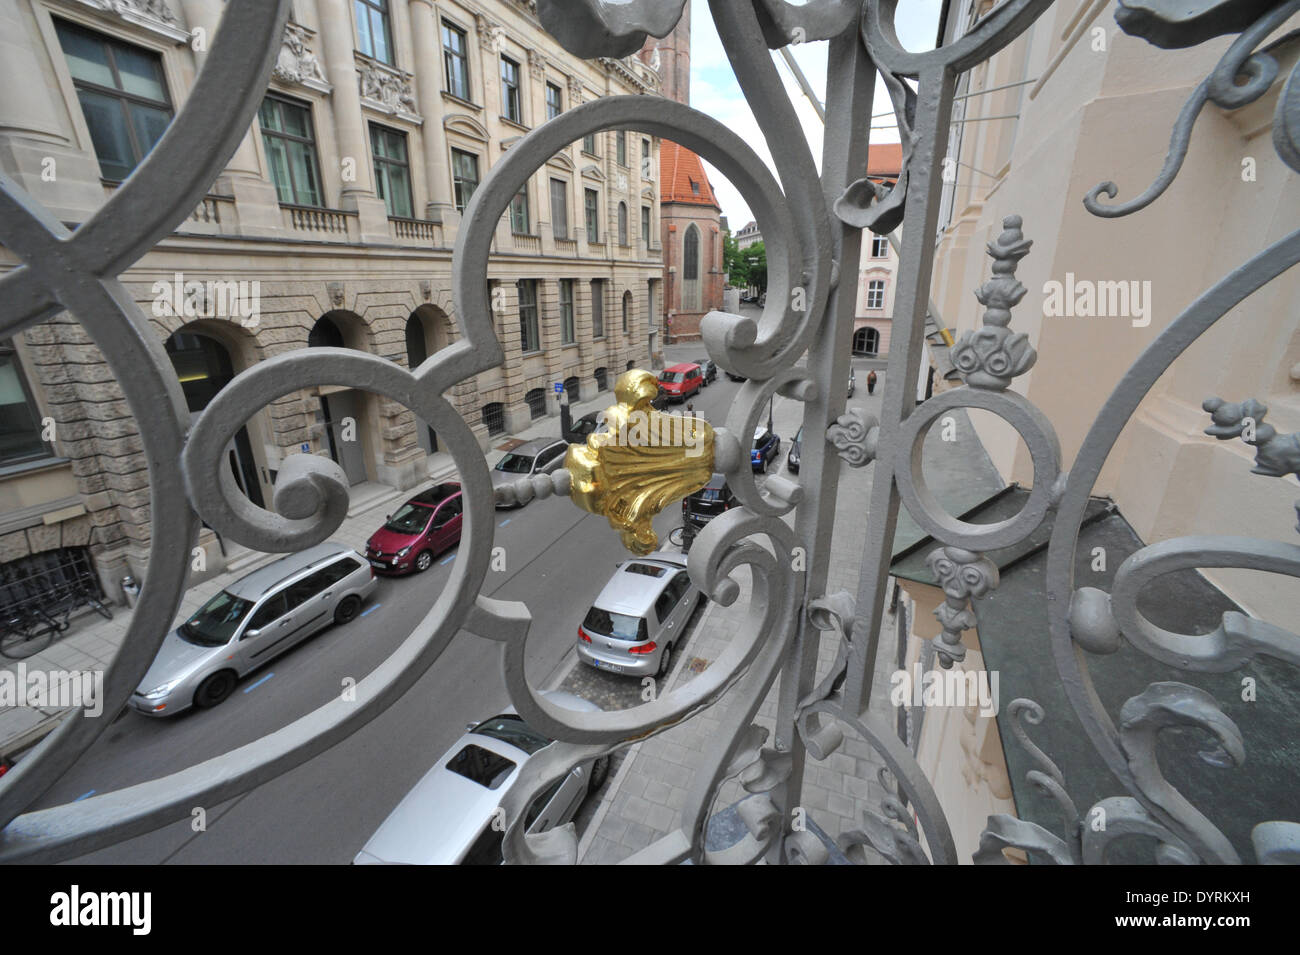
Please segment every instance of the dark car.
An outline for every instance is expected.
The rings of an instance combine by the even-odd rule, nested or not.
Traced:
[[[746,376],[735,373],[727,369],[726,375],[729,380],[743,382],[747,380]]]
[[[787,458],[787,466],[790,471],[797,474],[799,471],[801,451],[802,428],[801,426],[792,441]]]
[[[576,420],[571,426],[569,431],[572,441],[581,440],[596,432],[605,430],[607,426],[603,416],[604,412],[590,412]]]
[[[412,497],[386,519],[385,524],[371,536],[364,553],[377,573],[400,574],[427,571],[435,558],[458,543],[461,535],[463,504],[460,483],[446,482],[428,489]]]
[[[693,493],[683,500],[682,505],[683,520],[700,529],[715,517],[740,504],[721,473],[714,473],[705,487]]]
[[[715,362],[711,359],[706,357],[697,359],[695,361],[702,371],[704,380],[704,387],[716,380],[718,368]]]
[[[751,456],[751,462],[754,472],[766,472],[768,465],[779,453],[781,441],[777,435],[768,429],[762,426],[755,428]]]

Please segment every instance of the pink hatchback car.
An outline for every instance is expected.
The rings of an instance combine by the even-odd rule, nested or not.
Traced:
[[[448,482],[430,488],[411,498],[386,519],[385,524],[370,537],[366,547],[366,556],[376,573],[401,574],[426,571],[439,554],[458,544],[461,534],[463,503],[460,483]]]

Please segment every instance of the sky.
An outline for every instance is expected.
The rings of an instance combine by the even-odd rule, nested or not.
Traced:
[[[735,78],[705,0],[692,2],[691,106],[715,118],[745,139],[770,168],[775,168],[765,141]],[[933,48],[942,0],[911,0],[900,4],[895,28],[904,47],[916,51]],[[785,85],[819,169],[821,159],[822,125],[809,101],[803,94],[781,56],[774,51],[770,54]],[[738,190],[706,161],[707,172],[733,233],[753,219],[749,206]],[[825,99],[828,42],[797,44],[789,47],[822,103]],[[883,84],[876,83],[874,114],[890,114],[873,120],[875,127],[892,123],[892,108]],[[870,138],[876,142],[899,142],[896,128],[874,129]]]

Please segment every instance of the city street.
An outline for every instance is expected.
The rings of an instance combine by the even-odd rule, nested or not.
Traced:
[[[499,651],[493,644],[462,632],[434,666],[396,705],[349,739],[285,776],[226,804],[206,808],[206,832],[194,832],[188,820],[86,857],[81,861],[107,863],[348,862],[407,791],[462,734],[466,725],[491,716],[509,705],[500,674]],[[43,808],[162,776],[251,741],[303,715],[340,692],[345,678],[361,679],[391,652],[435,601],[455,559],[453,549],[422,576],[381,580],[362,617],[348,625],[329,629],[242,681],[231,699],[211,710],[193,710],[162,721],[124,712],[104,736],[40,802]],[[489,576],[484,595],[525,602],[534,616],[529,648],[530,678],[538,687],[556,686],[575,663],[573,648],[577,626],[617,563],[628,556],[604,518],[583,513],[561,498],[554,498],[519,509],[497,511],[496,544],[505,548],[506,570]],[[568,683],[604,707],[638,704],[640,681],[584,670]],[[722,375],[693,401],[696,413],[721,425],[739,386]],[[662,541],[680,522],[680,510],[671,507],[654,522]],[[783,434],[779,460],[783,462],[792,434]]]

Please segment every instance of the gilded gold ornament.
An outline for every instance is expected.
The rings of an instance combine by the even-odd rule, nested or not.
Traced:
[[[616,403],[605,410],[606,430],[588,436],[586,443],[570,445],[564,463],[572,478],[570,497],[582,509],[605,516],[613,528],[620,531],[622,542],[631,552],[642,555],[655,551],[659,543],[651,522],[656,513],[708,484],[714,465],[714,430],[703,418],[662,413],[650,407],[658,392],[658,379],[652,372],[631,369],[619,377],[615,387]]]

